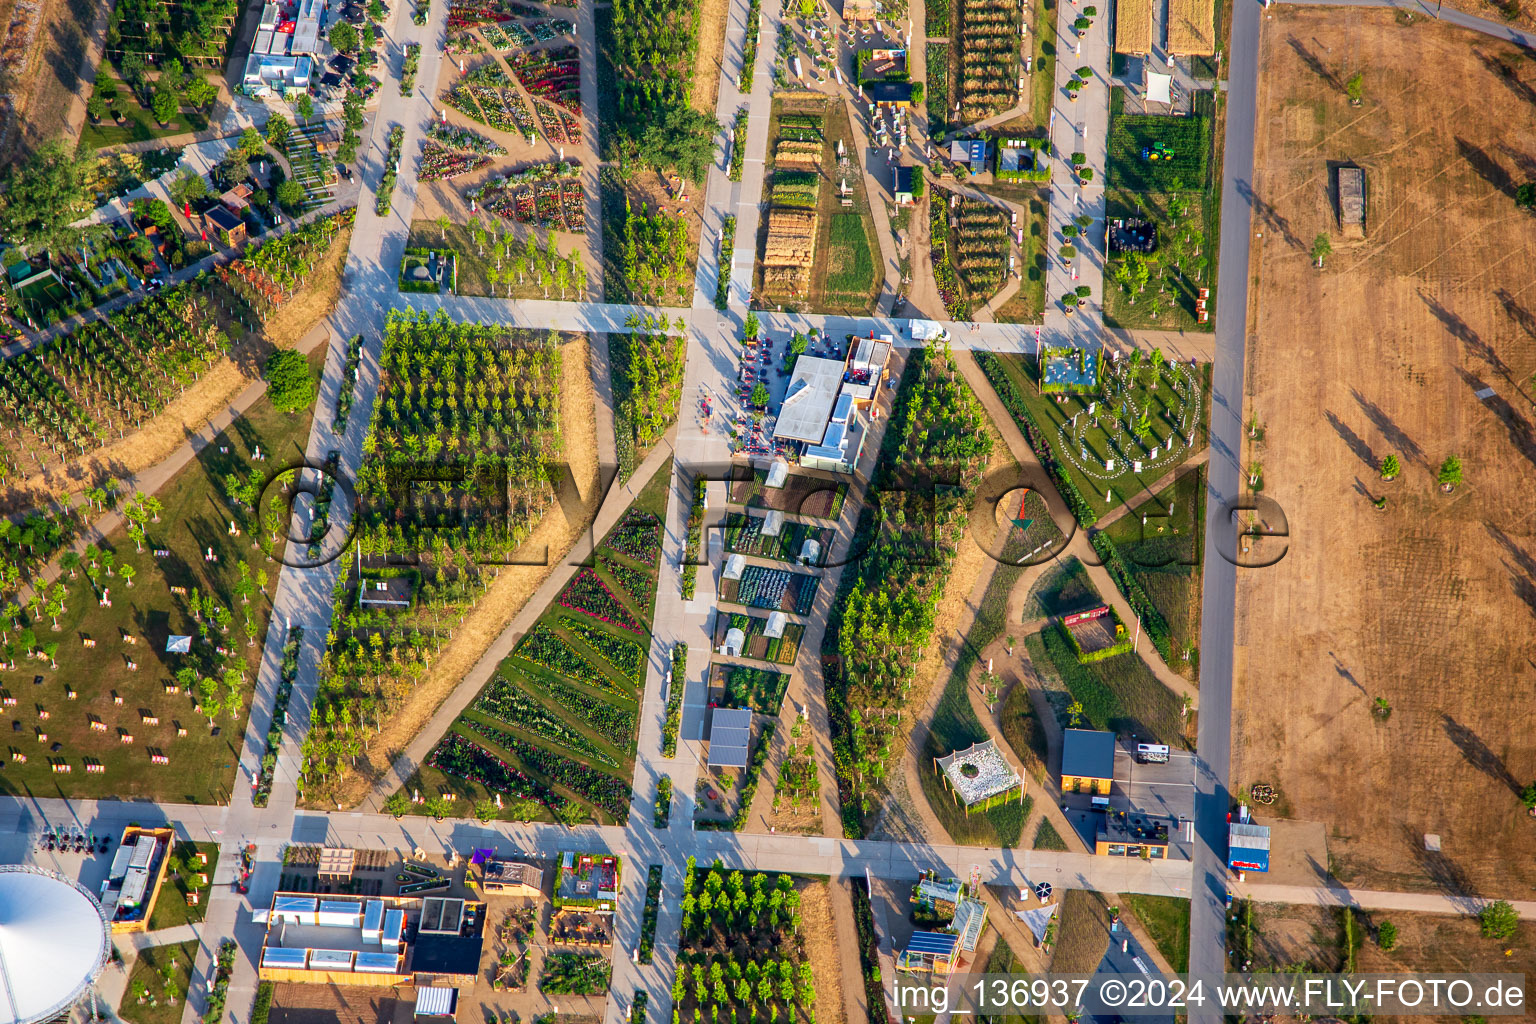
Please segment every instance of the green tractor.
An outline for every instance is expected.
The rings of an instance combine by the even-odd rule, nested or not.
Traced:
[[[1170,161],[1175,157],[1175,152],[1163,142],[1155,142],[1151,147],[1142,149],[1142,159],[1150,161]]]

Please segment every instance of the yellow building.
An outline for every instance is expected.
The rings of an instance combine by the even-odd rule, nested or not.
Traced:
[[[1136,812],[1110,811],[1096,833],[1096,854],[1103,856],[1138,857],[1149,859],[1166,859],[1170,833],[1170,820]]]
[[[102,904],[114,933],[146,932],[163,883],[175,837],[174,829],[168,827],[148,829],[130,825],[125,829],[110,868]]]
[[[1106,796],[1110,793],[1114,775],[1115,736],[1112,732],[1092,730],[1068,729],[1064,731],[1062,753],[1061,788],[1063,793],[1083,792]]]

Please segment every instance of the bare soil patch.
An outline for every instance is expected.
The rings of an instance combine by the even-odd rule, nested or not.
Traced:
[[[1279,8],[1264,23],[1256,163],[1255,341],[1250,347],[1249,407],[1266,434],[1243,458],[1262,465],[1264,494],[1281,505],[1289,522],[1288,552],[1272,567],[1239,573],[1233,789],[1265,781],[1277,787],[1285,816],[1329,822],[1330,868],[1349,885],[1498,894],[1524,890],[1536,877],[1529,850],[1532,825],[1516,795],[1536,774],[1529,724],[1536,716],[1529,666],[1536,660],[1536,534],[1528,499],[1536,490],[1536,402],[1536,292],[1527,270],[1533,257],[1531,221],[1513,206],[1512,191],[1536,160],[1536,62],[1486,37],[1422,21],[1402,25],[1392,11]],[[1366,170],[1365,239],[1348,243],[1337,233],[1333,169],[1347,161]],[[1452,453],[1464,460],[1465,483],[1448,496],[1435,485],[1438,467]],[[1319,272],[1309,254],[1319,232],[1332,238],[1333,253]],[[1424,89],[1420,69],[1439,68],[1456,89]],[[1364,103],[1351,106],[1342,85],[1363,70]],[[1377,470],[1387,453],[1400,458],[1404,472],[1387,484]],[[1441,836],[1441,852],[1425,853],[1425,833]]]
[[[839,963],[839,959],[827,882],[810,882],[798,888],[801,897],[800,912],[806,938],[807,961],[821,966],[816,975],[817,984],[815,1006],[816,1020],[825,1024],[846,1024],[847,1018],[843,993],[842,971],[828,968]]]

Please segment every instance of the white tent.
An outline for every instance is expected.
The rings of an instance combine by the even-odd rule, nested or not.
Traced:
[[[741,629],[735,627],[728,629],[724,642],[721,647],[720,652],[724,656],[741,657],[746,637]]]
[[[800,561],[804,564],[814,564],[818,561],[820,554],[820,544],[815,538],[806,538],[803,544],[799,557]]]
[[[60,1018],[89,991],[105,965],[109,951],[108,925],[102,908],[93,895],[77,883],[51,871],[24,865],[0,865],[0,1024],[26,1024]]]
[[[785,514],[778,510],[769,510],[765,516],[761,532],[762,536],[778,536],[785,521]]]
[[[1148,71],[1146,78],[1146,102],[1153,103],[1171,104],[1171,89],[1172,77],[1167,74]]]
[[[763,634],[766,638],[782,638],[787,624],[787,615],[781,611],[770,612]]]
[[[740,552],[729,556],[724,568],[723,579],[728,580],[740,580],[745,567],[745,557]]]
[[[783,488],[787,480],[788,472],[787,462],[781,459],[777,459],[770,466],[765,484],[769,488]]]

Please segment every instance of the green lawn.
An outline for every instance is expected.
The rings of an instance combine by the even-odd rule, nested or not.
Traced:
[[[1122,896],[1127,906],[1147,930],[1158,948],[1177,974],[1185,974],[1188,969],[1190,906],[1189,899],[1128,893]]]
[[[637,633],[560,605],[558,597],[547,606],[532,628],[549,630],[586,661],[586,670],[572,673],[533,662],[515,653],[500,664],[487,692],[503,678],[516,692],[533,699],[554,722],[575,734],[575,744],[590,744],[606,762],[568,743],[556,742],[545,733],[472,706],[455,721],[451,730],[579,806],[582,815],[605,823],[611,816],[481,730],[493,729],[540,749],[621,779],[627,787],[632,771],[638,703],[644,677],[637,683],[604,658],[578,627],[640,645],[649,657],[650,632]],[[648,629],[655,586],[655,568],[619,552],[611,543],[618,531],[617,527],[599,545],[593,570],[629,614]],[[408,797],[417,790],[428,800],[445,790],[455,794],[454,815],[466,815],[474,805],[495,795],[485,785],[423,764],[400,791]],[[661,466],[629,508],[664,519],[671,478],[671,461]],[[504,794],[499,819],[551,820],[551,809]],[[593,713],[629,715],[630,728],[622,743],[593,727]],[[649,585],[641,600],[628,595],[620,580],[625,573],[642,575]],[[574,695],[576,699],[562,701],[557,694]]]
[[[1030,698],[1028,686],[1021,682],[1010,689],[1004,701],[1001,714],[1001,727],[1004,738],[1026,775],[1043,782],[1047,777],[1049,761],[1047,736]]]
[[[112,106],[124,116],[122,122],[116,122],[110,113],[97,124],[86,121],[81,134],[80,151],[86,153],[98,148],[203,131],[208,128],[206,112],[182,108],[172,120],[163,126],[158,123],[150,110],[140,104],[132,90],[103,62],[98,69],[97,88],[109,82],[116,87],[118,95]]]
[[[1198,661],[1194,655],[1187,662],[1182,656],[1186,643],[1198,645],[1200,633],[1201,583],[1205,491],[1203,466],[1186,473],[1147,502],[1109,526],[1103,533],[1114,542],[1132,575],[1170,626],[1173,651],[1178,652],[1172,666],[1192,678],[1197,673]]]
[[[1068,851],[1068,845],[1049,819],[1042,818],[1037,828],[1032,844],[1034,849],[1064,852]]]
[[[268,575],[267,592],[273,591],[279,566],[251,544],[266,535],[250,511],[232,505],[227,496],[230,479],[266,481],[302,460],[310,428],[310,412],[291,415],[276,411],[264,396],[156,493],[163,505],[159,523],[149,523],[142,553],[124,529],[115,530],[101,546],[115,555],[114,575],[99,577],[110,593],[111,607],[103,606],[84,566],[74,580],[63,573],[67,601],[56,632],[45,614],[31,624],[40,645],[57,643],[57,666],[16,653],[16,670],[0,673],[0,688],[50,711],[50,720],[34,723],[49,739],[35,741],[33,727],[25,724],[26,763],[7,762],[0,774],[0,793],[93,799],[112,798],[224,804],[234,777],[270,607],[268,597],[257,593],[246,606],[234,592],[240,561]],[[194,709],[194,695],[166,691],[178,670],[188,667],[217,680],[228,667],[245,672],[238,715],[220,712],[212,724]],[[232,614],[229,632],[194,618],[189,603],[195,589]],[[164,652],[171,633],[194,637],[190,655]],[[317,374],[326,354],[323,346],[310,357],[310,372]],[[49,756],[69,762],[69,774],[52,773]],[[160,767],[150,762],[150,748],[164,752],[170,763]],[[85,773],[84,756],[100,761],[103,773]],[[125,564],[135,568],[131,589],[121,574]],[[250,456],[259,445],[267,461],[255,462]],[[239,537],[228,534],[231,519],[243,530]],[[250,645],[243,629],[247,611],[251,619]],[[230,652],[221,668],[217,645]],[[218,562],[204,559],[211,547]],[[155,548],[170,552],[157,559]]]
[[[126,987],[118,1012],[120,1017],[131,1024],[178,1024],[182,1020],[190,977],[198,947],[197,940],[179,944],[151,947],[139,953]],[[169,985],[161,972],[167,964],[172,965]]]
[[[1129,653],[1086,664],[1080,664],[1060,629],[1054,624],[1026,638],[1025,646],[1037,671],[1055,673],[1074,698],[1083,705],[1083,714],[1090,728],[1132,733],[1147,741],[1186,745],[1179,698],[1158,680],[1136,654]]]
[[[873,288],[877,287],[876,273],[877,267],[871,242],[866,231],[865,218],[861,213],[851,210],[840,210],[831,216],[829,247],[826,256],[829,268],[826,281],[824,303],[835,305],[847,303],[863,309]]]
[[[1025,618],[1065,615],[1099,603],[1103,600],[1089,580],[1086,569],[1077,558],[1070,556],[1059,561],[1043,575],[1031,590],[1024,611]]]
[[[1106,398],[1107,390],[1094,395],[1042,395],[1039,390],[1039,373],[1034,356],[1009,354],[996,357],[1015,393],[1012,397],[998,387],[998,394],[1023,429],[1027,425],[1014,406],[1018,402],[1041,432],[1082,497],[1100,517],[1129,499],[1139,501],[1151,486],[1204,445],[1209,412],[1209,364],[1196,368],[1195,379],[1200,382],[1199,416],[1178,397],[1168,381],[1168,368],[1162,370],[1157,389],[1150,388],[1150,367],[1143,363],[1129,389],[1138,406],[1151,409],[1149,440],[1141,443],[1126,429],[1123,444],[1110,444],[1109,423],[1118,416],[1122,393]],[[1176,447],[1174,453],[1157,462],[1144,462],[1141,473],[1134,472],[1132,460],[1151,447],[1166,441],[1176,431],[1173,419],[1188,427],[1194,444]],[[1084,461],[1076,444],[1069,451],[1062,427],[1070,434],[1073,417],[1081,414],[1082,438],[1091,458]],[[1116,469],[1106,480],[1103,460],[1107,456],[1116,459]],[[1090,467],[1096,474],[1091,478],[1082,466]],[[1095,405],[1094,416],[1089,416],[1089,405]]]
[[[219,853],[218,845],[211,842],[178,842],[148,925],[150,932],[201,921],[205,918],[210,888],[199,884],[196,876],[203,873],[212,883]],[[187,894],[195,889],[201,893],[198,905],[189,906],[186,901]],[[196,865],[196,856],[200,852],[208,858],[206,865]]]

